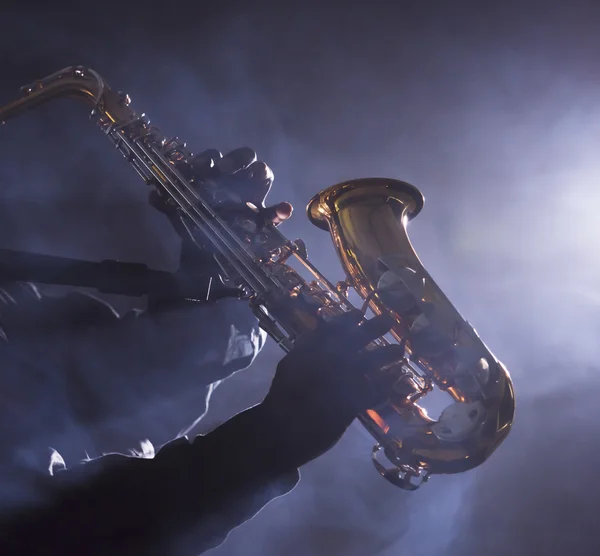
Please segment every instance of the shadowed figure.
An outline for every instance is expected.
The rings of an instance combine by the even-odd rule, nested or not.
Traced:
[[[57,473],[55,477],[34,477],[30,488],[38,498],[16,508],[0,522],[0,552],[6,556],[19,554],[72,555],[83,553],[97,555],[195,555],[219,545],[233,528],[247,520],[272,499],[291,490],[298,481],[298,468],[326,452],[336,443],[359,413],[385,400],[394,377],[379,371],[400,356],[403,350],[395,344],[367,352],[366,345],[388,331],[394,323],[390,317],[381,315],[365,322],[361,311],[353,311],[327,321],[321,321],[317,329],[299,340],[296,346],[280,363],[268,394],[262,403],[239,414],[208,434],[189,441],[185,436],[167,444],[153,457],[134,457],[112,454]]]
[[[299,340],[296,348],[281,361],[267,397],[261,404],[241,413],[208,434],[189,441],[185,434],[205,412],[213,384],[250,364],[265,340],[250,310],[234,298],[214,303],[151,300],[147,312],[133,311],[119,317],[111,307],[88,295],[74,294],[61,298],[43,298],[31,284],[13,284],[1,290],[3,380],[1,477],[0,554],[111,554],[175,555],[196,554],[220,544],[232,528],[247,520],[272,499],[290,491],[298,481],[298,468],[330,449],[360,412],[384,400],[392,377],[376,372],[404,353],[398,345],[365,352],[366,344],[387,332],[393,323],[387,316],[365,321],[359,310],[320,324],[314,332]],[[239,204],[253,203],[265,222],[277,224],[291,216],[291,205],[284,203],[266,209],[263,201],[272,184],[272,171],[249,149],[239,149],[224,157],[212,150],[197,156],[196,168],[227,184]],[[181,266],[200,280],[219,274],[211,254],[192,247],[169,204],[155,194],[150,203],[167,214],[184,239]],[[77,464],[90,448],[93,453],[131,449],[141,441],[142,450],[128,455],[113,453]],[[165,427],[163,416],[176,403],[178,418]],[[152,433],[153,416],[164,424],[159,435]],[[156,453],[148,437],[162,447]]]
[[[71,464],[109,452],[125,452],[148,440],[159,446],[183,433],[196,423],[206,411],[208,400],[215,385],[235,372],[248,367],[263,345],[265,336],[245,303],[233,298],[204,303],[184,299],[165,302],[150,298],[147,311],[134,310],[120,316],[111,306],[88,294],[72,293],[63,297],[42,297],[33,284],[3,284],[0,293],[0,356],[3,362],[0,378],[2,405],[0,469],[6,474],[19,474],[24,470],[48,470],[50,454]],[[291,215],[291,206],[285,203],[269,208],[263,206],[273,180],[272,172],[251,149],[241,148],[223,157],[215,149],[196,155],[194,169],[197,175],[228,182],[241,203],[252,202],[261,208],[269,219],[277,223]],[[155,193],[150,196],[151,204],[167,215],[183,239],[179,273],[201,284],[209,281],[219,285],[218,268],[209,252],[200,250],[181,227],[179,218],[167,201]],[[11,500],[7,490],[13,490],[18,499],[21,492],[5,480],[1,488],[3,504]]]

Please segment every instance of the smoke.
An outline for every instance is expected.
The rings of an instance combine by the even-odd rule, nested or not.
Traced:
[[[295,218],[282,229],[288,236],[305,238],[312,259],[333,281],[343,276],[326,234],[309,226],[301,211],[310,197],[321,188],[347,178],[374,175],[398,177],[421,187],[427,199],[425,209],[409,227],[415,247],[432,276],[512,372],[519,400],[515,428],[503,446],[484,466],[463,476],[435,478],[416,494],[401,493],[381,479],[368,461],[371,442],[359,428],[352,428],[333,451],[304,468],[302,484],[291,494],[272,503],[252,521],[236,530],[214,556],[248,553],[251,545],[258,554],[431,555],[596,553],[600,541],[590,518],[597,513],[597,420],[599,303],[597,152],[600,111],[596,60],[598,11],[588,2],[499,5],[474,8],[466,2],[417,6],[407,2],[400,9],[383,2],[370,7],[349,2],[344,10],[254,6],[236,10],[228,2],[196,18],[181,9],[153,13],[147,5],[142,22],[124,8],[119,18],[94,14],[92,25],[77,25],[82,13],[11,16],[2,40],[7,77],[0,93],[7,100],[20,85],[74,63],[88,64],[131,95],[136,110],[147,113],[164,132],[186,138],[193,151],[250,145],[274,168],[276,179],[271,201],[290,200],[296,207]],[[88,259],[115,258],[145,262],[157,268],[174,268],[178,241],[163,218],[146,206],[144,186],[79,110],[67,103],[44,108],[4,127],[0,136],[2,200],[3,245]],[[269,344],[251,369],[220,386],[201,430],[206,430],[264,396],[280,352]]]

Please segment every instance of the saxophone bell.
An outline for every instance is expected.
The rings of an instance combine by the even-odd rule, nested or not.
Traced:
[[[310,221],[321,229],[329,231],[349,284],[375,314],[389,313],[395,321],[390,336],[405,347],[406,354],[388,402],[361,415],[359,419],[377,441],[373,451],[373,461],[378,471],[392,483],[410,490],[433,474],[460,473],[478,466],[489,457],[510,432],[514,416],[514,391],[509,373],[481,340],[472,326],[461,316],[424,268],[413,248],[407,232],[407,225],[424,207],[424,197],[418,189],[406,182],[384,178],[367,178],[344,182],[325,189],[309,202],[307,212]],[[437,420],[431,419],[420,403],[434,387],[448,394],[454,402],[444,409]],[[379,461],[382,454],[392,465],[391,469]]]

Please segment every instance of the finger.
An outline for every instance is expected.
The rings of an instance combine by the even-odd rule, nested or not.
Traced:
[[[383,314],[374,317],[368,320],[364,320],[357,328],[350,333],[349,342],[356,348],[363,348],[372,341],[386,334],[391,329],[394,324],[393,318],[387,314]]]
[[[221,173],[228,175],[234,174],[249,167],[253,163],[258,159],[255,151],[247,147],[241,147],[230,152],[217,162],[217,166]]]
[[[161,194],[159,191],[152,189],[149,194],[148,197],[149,204],[155,209],[167,216],[171,222],[173,218],[177,218],[179,221],[178,215],[177,206],[173,200],[165,194]]]
[[[293,212],[293,208],[291,204],[286,202],[283,202],[271,207],[266,207],[262,213],[264,220],[272,223],[277,226],[278,225],[290,218]]]
[[[159,193],[158,191],[153,189],[149,193],[148,197],[150,205],[165,215],[179,236],[183,239],[189,238],[189,233],[182,221],[182,216],[178,211],[176,205],[169,203],[170,198],[166,198]]]
[[[399,378],[396,373],[390,373],[385,373],[373,374],[367,378],[367,384],[365,388],[366,394],[361,410],[364,410],[379,407],[389,401],[394,392],[393,388]]]
[[[314,345],[316,349],[328,344],[330,338],[343,331],[348,332],[358,324],[364,315],[358,310],[352,310],[341,315],[337,315],[333,317],[324,317],[318,321],[317,327],[299,338],[295,343],[296,348],[306,349],[306,346]]]
[[[395,362],[401,361],[405,356],[405,348],[397,344],[393,344],[362,352],[358,357],[359,364],[362,368],[362,372],[368,376],[375,374],[383,375],[387,373],[379,373],[383,368]]]
[[[216,149],[208,149],[196,155],[192,159],[192,164],[195,170],[200,173],[204,173],[214,168],[216,165],[223,157],[222,153]]]
[[[249,165],[242,173],[250,179],[260,182],[264,181],[269,183],[269,186],[273,182],[274,178],[273,172],[269,166],[263,161],[256,160]]]
[[[170,206],[157,190],[152,189],[148,196],[148,200],[151,206],[158,210],[162,212],[166,212],[171,210],[172,207],[173,211],[175,208]]]
[[[390,397],[393,385],[397,382],[399,375],[398,371],[395,369],[386,370],[385,367],[401,361],[404,358],[405,352],[404,348],[396,344],[376,349],[360,356],[357,366],[365,377],[365,394],[361,410],[376,407],[386,402]]]
[[[251,164],[247,168],[236,173],[235,177],[239,186],[240,192],[246,200],[258,207],[264,207],[264,202],[271,188],[274,178],[272,170],[262,161],[256,161]]]
[[[363,313],[357,309],[353,309],[342,314],[331,317],[324,317],[321,323],[321,328],[323,332],[327,332],[331,331],[333,333],[348,332],[356,327],[364,317]]]
[[[350,351],[354,352],[362,346],[355,346],[354,341],[351,339],[353,331],[357,329],[358,324],[364,319],[363,313],[356,308],[341,315],[330,318],[325,317],[317,330],[320,332],[321,341],[320,346],[329,351],[346,353],[344,352]]]

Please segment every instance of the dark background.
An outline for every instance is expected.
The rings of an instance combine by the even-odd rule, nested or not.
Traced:
[[[11,100],[20,86],[72,63],[94,67],[117,89],[128,91],[138,112],[145,112],[167,134],[185,138],[193,151],[253,146],[277,176],[270,201],[289,200],[297,211],[283,232],[306,240],[313,260],[333,281],[343,277],[327,236],[309,224],[302,211],[309,198],[322,188],[347,178],[377,175],[406,179],[421,188],[427,199],[424,211],[410,226],[411,237],[426,267],[458,308],[513,373],[519,407],[513,432],[489,462],[466,475],[435,478],[418,493],[407,494],[387,485],[370,466],[370,440],[358,427],[353,427],[334,450],[305,468],[301,485],[290,495],[274,502],[212,553],[216,556],[246,555],[387,556],[571,554],[600,554],[599,501],[598,329],[600,324],[599,190],[600,100],[600,5],[593,1],[545,2],[390,2],[218,3],[96,4],[88,8],[33,10],[14,4],[1,15],[1,102]],[[175,268],[178,240],[163,217],[147,206],[145,186],[88,120],[82,107],[59,101],[0,129],[0,245],[89,259],[114,258],[144,262],[158,268]],[[207,430],[263,397],[281,353],[270,343],[250,370],[237,375],[219,389],[202,430]],[[131,300],[113,299],[123,309]]]

